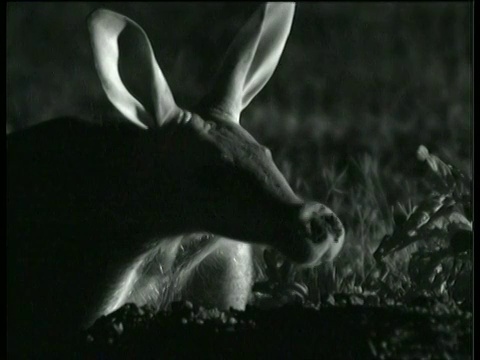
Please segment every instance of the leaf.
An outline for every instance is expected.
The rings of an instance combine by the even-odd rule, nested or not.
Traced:
[[[425,161],[435,176],[431,178],[438,192],[443,193],[450,193],[456,198],[461,198],[464,194],[471,195],[472,180],[457,168],[444,162],[438,157],[430,153],[425,146],[421,145],[417,151],[417,156],[420,161]]]
[[[453,197],[449,195],[439,194],[433,194],[420,203],[401,226],[397,227],[392,235],[384,237],[374,254],[374,257],[377,261],[418,241],[429,241],[435,239],[441,239],[445,240],[454,232],[460,229],[463,230],[472,231],[472,223],[465,216],[462,211],[463,207],[458,205]]]

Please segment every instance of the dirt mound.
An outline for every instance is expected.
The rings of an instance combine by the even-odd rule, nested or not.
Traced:
[[[171,311],[155,313],[154,309],[128,304],[108,316],[100,318],[82,337],[78,346],[78,354],[86,358],[118,359],[126,358],[173,359],[202,358],[215,359],[274,358],[357,359],[361,358],[396,359],[426,358],[471,359],[472,339],[472,313],[452,308],[435,300],[418,299],[410,304],[399,304],[392,301],[390,305],[367,305],[360,295],[348,301],[327,302],[320,307],[305,305],[286,305],[280,308],[264,309],[249,307],[244,311],[222,311],[194,306],[189,302],[175,303]]]

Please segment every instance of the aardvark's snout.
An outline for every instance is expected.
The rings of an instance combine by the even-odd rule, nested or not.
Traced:
[[[310,221],[306,223],[306,228],[311,241],[315,244],[319,244],[327,240],[330,235],[334,236],[333,237],[333,242],[338,243],[344,234],[344,230],[342,224],[338,218],[334,213],[329,213],[325,214],[314,214],[310,220]]]
[[[345,232],[343,225],[337,216],[329,208],[322,204],[314,202],[309,202],[301,207],[297,218],[296,231],[291,232],[292,236],[288,238],[283,250],[284,254],[292,260],[303,266],[315,266],[325,261],[330,261],[334,259],[343,247]]]

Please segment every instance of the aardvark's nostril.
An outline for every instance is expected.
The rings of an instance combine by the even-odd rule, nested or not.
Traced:
[[[338,242],[343,233],[343,226],[338,218],[333,214],[321,214],[313,217],[310,221],[309,226],[311,230],[310,235],[310,239],[315,243],[320,243],[326,240],[329,234],[333,235],[333,241]]]
[[[311,239],[314,243],[319,243],[325,241],[327,237],[328,233],[328,231],[325,220],[321,217],[315,217],[311,219],[311,223],[310,225],[312,230]]]
[[[343,226],[338,217],[333,214],[330,214],[325,216],[325,221],[328,225],[330,230],[333,232],[334,236],[334,241],[337,242],[338,240],[342,235],[344,230],[343,231]]]
[[[343,240],[345,232],[342,224],[338,217],[329,209],[326,206],[319,203],[315,203],[311,202],[306,204],[301,208],[300,215],[300,219],[304,225],[304,231],[306,231],[306,235],[310,240],[316,244],[321,243],[328,240],[329,235],[334,243],[343,243]]]

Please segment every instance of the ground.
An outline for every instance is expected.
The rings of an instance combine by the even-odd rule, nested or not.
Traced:
[[[244,312],[232,310],[228,312],[195,308],[189,303],[176,303],[173,311],[156,314],[148,308],[139,308],[132,304],[127,305],[107,317],[99,319],[96,324],[81,336],[76,352],[87,358],[117,359],[121,358],[180,359],[198,358],[219,359],[249,358],[320,359],[470,359],[472,347],[472,313],[452,308],[439,301],[429,301],[425,298],[418,298],[409,304],[404,304],[393,301],[388,305],[379,303],[379,297],[337,296],[340,304],[336,304],[333,296],[319,308],[297,304],[293,304],[267,310],[251,307]]]

